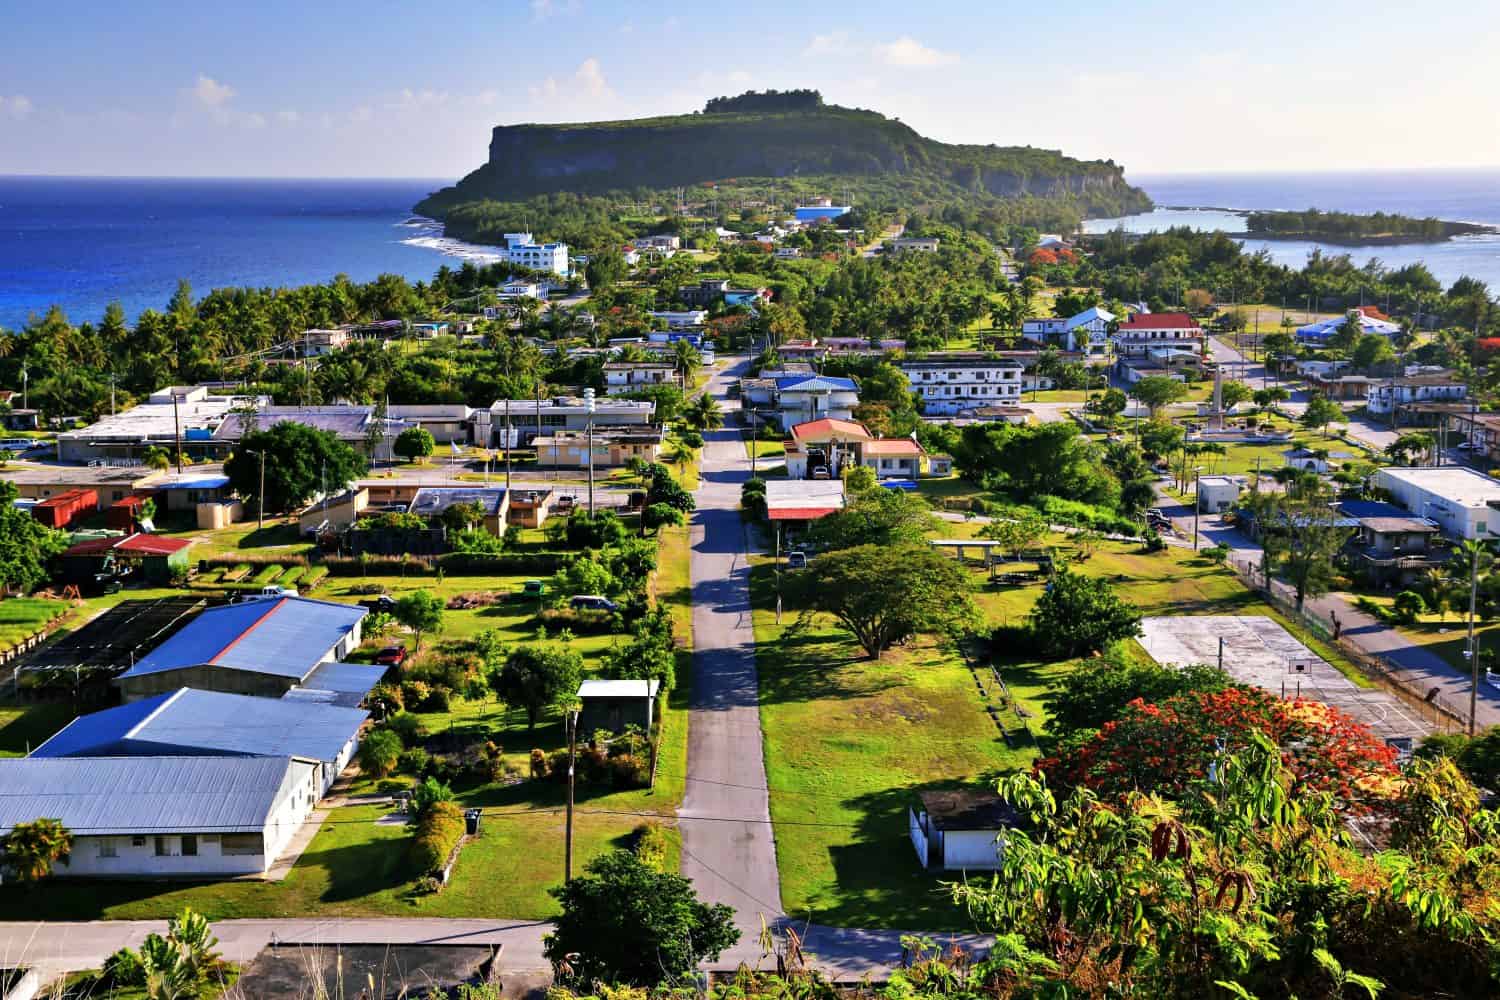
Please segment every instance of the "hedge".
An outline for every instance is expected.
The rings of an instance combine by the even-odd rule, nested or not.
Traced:
[[[277,579],[284,571],[282,566],[278,563],[271,563],[265,565],[252,577],[251,582],[255,584],[266,585]]]
[[[445,574],[459,576],[500,576],[515,575],[552,576],[577,558],[575,553],[562,551],[503,553],[496,555],[473,553],[450,553],[435,557],[400,556],[330,557],[322,563],[330,575],[337,577],[350,577],[366,575],[387,576],[393,575],[420,576],[433,574],[440,567]]]
[[[431,804],[419,822],[416,834],[409,848],[408,855],[413,870],[419,875],[431,874],[441,869],[465,832],[465,821],[463,811],[457,803],[449,801]]]
[[[580,636],[612,634],[618,625],[615,614],[607,611],[588,609],[559,608],[546,610],[536,616],[537,623],[545,627],[549,633],[559,632],[565,628]]]

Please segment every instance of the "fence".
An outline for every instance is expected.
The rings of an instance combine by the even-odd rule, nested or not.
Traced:
[[[1363,650],[1342,634],[1335,638],[1332,622],[1321,617],[1306,605],[1299,611],[1296,606],[1293,588],[1279,581],[1273,581],[1273,588],[1266,591],[1259,582],[1259,569],[1253,562],[1230,559],[1228,565],[1252,590],[1256,590],[1275,608],[1310,631],[1319,640],[1333,647],[1365,676],[1399,698],[1440,731],[1449,732],[1468,728],[1469,712],[1437,694],[1437,688],[1423,690],[1402,674],[1401,669],[1383,658]]]

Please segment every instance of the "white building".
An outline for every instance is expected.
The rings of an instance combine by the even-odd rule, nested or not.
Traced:
[[[222,394],[203,386],[172,386],[155,391],[144,403],[105,417],[85,428],[58,434],[58,459],[62,462],[85,462],[96,459],[139,461],[145,449],[151,446],[172,447],[179,435],[190,454],[210,446],[215,433],[235,407],[269,406],[268,398]]]
[[[631,241],[638,250],[660,252],[676,251],[681,249],[681,240],[679,236],[673,235],[638,236]]]
[[[885,245],[889,253],[919,252],[936,253],[939,248],[940,240],[934,237],[903,237],[890,240]]]
[[[1206,513],[1223,513],[1233,507],[1244,487],[1243,478],[1229,475],[1200,476],[1197,481],[1197,504],[1200,511]]]
[[[802,252],[800,248],[796,247],[777,247],[773,252],[775,258],[780,259],[796,259],[802,257]]]
[[[320,797],[318,763],[287,757],[232,757],[144,756],[88,758],[28,758],[0,760],[0,835],[42,817],[57,819],[74,835],[71,856],[55,870],[69,877],[214,878],[264,874],[277,861]]]
[[[993,792],[960,789],[943,791],[931,790],[918,792],[917,801],[908,808],[908,832],[920,865],[925,869],[958,870],[994,870],[1000,868],[1002,840],[1005,830],[1019,824],[1019,818],[1013,809]]]
[[[654,386],[676,384],[676,366],[667,362],[612,362],[604,365],[605,392],[612,396]]]
[[[1204,334],[1197,321],[1185,313],[1136,313],[1119,324],[1113,338],[1116,355],[1121,358],[1144,358],[1154,351],[1159,353],[1164,349],[1176,349],[1189,351],[1201,357],[1204,351]]]
[[[480,410],[475,412],[474,442],[494,447],[499,446],[506,423],[506,413],[508,408],[514,444],[527,444],[535,437],[558,431],[586,431],[592,416],[584,399],[576,397],[556,397],[539,400],[531,399],[496,400],[488,411]],[[655,405],[651,400],[625,400],[604,397],[596,400],[592,419],[596,427],[643,428],[652,425]]]
[[[1113,314],[1099,307],[1092,307],[1072,317],[1028,319],[1022,322],[1022,339],[1044,346],[1054,346],[1066,351],[1083,354],[1091,357],[1108,355],[1109,349],[1109,325],[1116,319]]]
[[[537,244],[531,241],[529,233],[517,234],[506,234],[507,245],[501,252],[501,259],[510,265],[566,276],[569,272],[568,244],[562,243]]]
[[[500,286],[498,296],[503,301],[513,301],[524,298],[539,299],[543,297],[541,286],[534,282],[521,280],[510,280]]]
[[[335,328],[331,329],[311,329],[304,332],[303,339],[304,353],[309,357],[318,357],[333,353],[344,348],[351,340],[350,331],[346,328]]]
[[[707,322],[708,314],[706,310],[687,310],[685,311],[652,311],[650,315],[670,330],[686,330],[701,327]]]
[[[796,424],[826,418],[838,420],[851,420],[859,399],[857,385],[850,379],[815,375],[811,376],[789,376],[776,379],[776,399],[775,404],[782,427],[789,428]]]
[[[1500,503],[1500,482],[1473,469],[1457,466],[1379,469],[1375,473],[1375,485],[1390,492],[1396,503],[1415,515],[1435,522],[1446,535],[1464,540],[1489,538],[1499,534],[1492,526],[1500,525],[1500,511],[1490,509],[1489,502]]]
[[[1023,367],[1017,360],[998,358],[975,352],[934,352],[919,359],[906,360],[900,363],[912,386],[925,403],[924,410],[928,415],[954,415],[985,406],[1016,404],[1021,398]]]
[[[1427,403],[1450,403],[1465,400],[1468,394],[1468,387],[1466,383],[1454,380],[1452,373],[1445,373],[1401,378],[1382,381],[1373,381],[1369,384],[1366,405],[1370,414],[1389,417],[1393,409],[1399,410],[1412,404]]]

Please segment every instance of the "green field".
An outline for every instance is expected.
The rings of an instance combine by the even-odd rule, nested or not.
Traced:
[[[4,652],[38,632],[49,623],[63,615],[68,609],[68,603],[42,598],[16,597],[0,601],[0,652]]]

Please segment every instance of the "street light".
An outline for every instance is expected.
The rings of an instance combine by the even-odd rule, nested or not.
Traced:
[[[1194,470],[1194,529],[1193,546],[1195,553],[1198,549],[1199,533],[1199,519],[1201,508],[1201,501],[1199,487],[1203,466],[1196,466]]]
[[[259,487],[257,495],[257,530],[262,530],[265,499],[264,495],[265,479],[265,455],[264,450],[257,451],[244,449],[243,454],[259,457]]]
[[[592,519],[595,512],[594,481],[594,417],[596,406],[594,388],[584,388],[584,399],[587,416],[588,480],[589,515]]]

